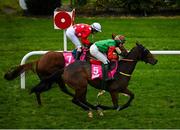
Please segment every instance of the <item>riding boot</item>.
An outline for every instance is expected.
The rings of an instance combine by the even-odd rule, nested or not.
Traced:
[[[107,81],[111,80],[108,75],[109,65],[110,64],[104,64],[104,73],[103,71],[104,80]]]
[[[76,54],[76,55],[75,59],[78,60],[79,60],[81,55],[81,51],[77,51]]]

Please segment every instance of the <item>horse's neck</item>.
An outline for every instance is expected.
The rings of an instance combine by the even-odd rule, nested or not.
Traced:
[[[122,63],[120,66],[119,72],[120,71],[124,72],[122,73],[130,74],[130,76],[133,72],[135,68],[138,61],[138,52],[137,48],[135,48],[130,52],[129,53],[127,57],[127,59],[130,59],[134,61],[121,61]]]
[[[139,50],[137,46],[133,48],[129,53],[127,57],[128,59],[132,59],[136,61],[138,61],[139,54]]]
[[[129,74],[131,75],[133,72],[136,66],[137,62],[138,61],[122,61],[122,65],[121,63],[119,71],[124,73]]]

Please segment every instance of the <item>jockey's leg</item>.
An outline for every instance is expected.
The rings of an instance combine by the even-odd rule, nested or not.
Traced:
[[[90,54],[105,64],[109,64],[107,63],[109,62],[106,56],[104,55],[106,54],[104,54],[98,50],[97,46],[94,44],[90,47]]]
[[[82,51],[81,47],[81,43],[78,38],[75,34],[75,31],[73,27],[71,27],[67,29],[66,34],[67,36],[72,42],[76,47],[77,49],[76,56],[76,60],[79,59],[80,56]]]
[[[92,55],[99,60],[104,63],[103,72],[103,80],[105,81],[109,80],[108,77],[108,67],[109,69],[108,65],[109,61],[105,55],[101,52],[100,52],[95,44],[94,44],[90,47],[90,51],[91,55]],[[103,85],[101,86],[104,86],[105,89],[105,83],[102,82]]]
[[[78,60],[79,60],[82,52],[81,46],[80,48],[77,48],[76,55],[75,59]]]
[[[103,74],[104,80],[107,81],[111,80],[111,78],[109,78],[108,74],[109,68],[109,64],[104,64],[103,72],[104,70]]]

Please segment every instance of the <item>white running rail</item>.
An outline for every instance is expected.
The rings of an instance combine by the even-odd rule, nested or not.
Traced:
[[[156,51],[151,51],[152,54],[159,55],[180,55],[180,51],[170,50],[166,51],[162,50],[157,50],[159,51],[154,50]],[[42,55],[48,52],[49,51],[34,51],[27,53],[23,58],[21,61],[21,65],[25,64],[29,57],[33,56],[34,55]],[[21,74],[21,80],[20,78],[21,85],[21,89],[25,89],[25,72]]]

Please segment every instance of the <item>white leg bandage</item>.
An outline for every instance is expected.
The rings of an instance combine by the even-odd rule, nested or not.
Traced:
[[[90,54],[105,64],[108,64],[108,60],[106,56],[104,56],[106,55],[100,52],[95,44],[93,44],[90,48]]]
[[[66,35],[72,42],[76,47],[76,48],[80,48],[81,47],[81,43],[78,38],[75,34],[75,31],[73,27],[72,26],[70,27],[66,30]]]

